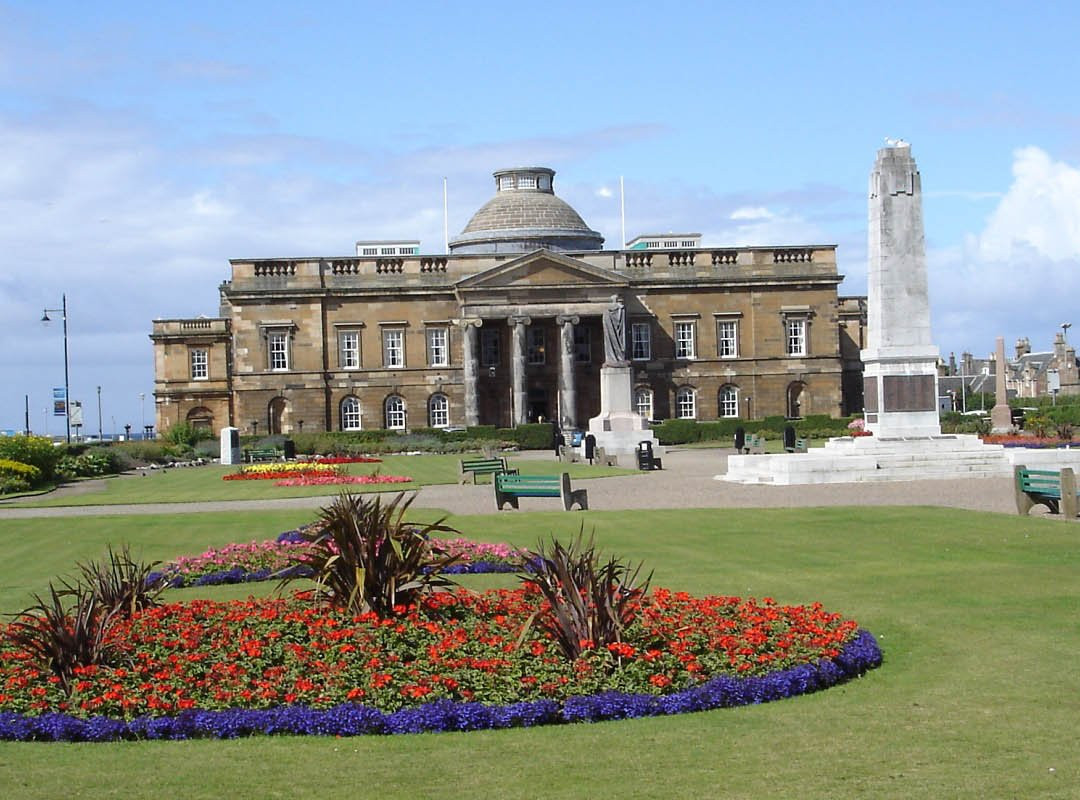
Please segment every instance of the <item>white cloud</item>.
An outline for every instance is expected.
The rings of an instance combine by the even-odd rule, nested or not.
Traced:
[[[1060,322],[1076,320],[1080,324],[1076,301],[1080,293],[1080,168],[1053,159],[1038,147],[1025,147],[1014,152],[1013,181],[979,232],[968,235],[961,245],[929,252],[928,257],[933,329],[943,351],[968,351],[984,355],[991,353],[997,336],[1004,336],[1009,350],[1017,337],[1028,336],[1036,349],[1049,349]]]
[[[736,208],[730,215],[728,219],[735,220],[751,220],[770,219],[774,217],[773,213],[764,207],[744,207]]]
[[[595,193],[597,197],[606,198],[611,198],[614,196],[614,192],[609,188],[604,186],[597,189]]]
[[[1056,260],[1080,257],[1080,169],[1060,161],[1055,161],[1044,151],[1036,147],[1028,147],[1015,151],[1012,185],[990,217],[986,228],[978,238],[977,245],[982,260],[1006,260],[1026,245],[1045,258]]]

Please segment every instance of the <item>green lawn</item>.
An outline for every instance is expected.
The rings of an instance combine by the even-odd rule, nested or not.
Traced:
[[[125,476],[107,479],[105,491],[62,497],[38,496],[12,505],[28,507],[71,506],[271,499],[295,497],[334,495],[343,487],[277,487],[272,480],[225,481],[222,476],[235,472],[235,466],[206,465],[201,467],[148,471],[140,476]],[[413,456],[389,455],[380,464],[347,464],[350,474],[369,475],[377,471],[383,475],[406,476],[414,479],[411,483],[352,487],[354,491],[398,491],[425,485],[454,483],[458,481],[460,455],[431,455]],[[557,474],[566,470],[572,478],[603,477],[634,472],[630,470],[581,464],[562,464],[553,460],[515,459],[508,457],[509,466],[518,467],[523,474]],[[479,476],[478,482],[490,482],[490,476]]]
[[[654,584],[700,593],[772,596],[782,603],[819,601],[875,632],[885,652],[885,665],[860,680],[819,694],[758,706],[665,718],[511,731],[353,739],[259,738],[236,741],[152,742],[105,745],[0,743],[0,797],[91,797],[458,797],[703,797],[1076,798],[1080,773],[1075,726],[1080,714],[1080,595],[1078,527],[1062,521],[921,508],[726,510],[591,512],[584,516],[531,513],[453,518],[455,526],[474,538],[528,545],[549,532],[570,537],[584,518],[605,549],[655,568]],[[15,611],[52,575],[68,570],[74,559],[98,556],[105,542],[130,541],[146,558],[196,552],[207,545],[270,536],[311,516],[296,512],[10,521],[0,521],[0,610]],[[237,596],[262,586],[202,590],[209,597]],[[477,587],[509,578],[485,578]]]

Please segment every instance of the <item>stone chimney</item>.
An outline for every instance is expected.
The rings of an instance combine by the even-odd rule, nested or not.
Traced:
[[[1031,347],[1029,338],[1025,337],[1022,337],[1017,339],[1015,347],[1016,359],[1018,360],[1023,356],[1031,352]]]

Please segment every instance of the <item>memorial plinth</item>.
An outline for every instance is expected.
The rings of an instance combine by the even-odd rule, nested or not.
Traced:
[[[597,447],[603,447],[606,454],[615,456],[620,466],[631,468],[636,466],[636,453],[639,442],[647,441],[652,443],[654,455],[662,457],[662,449],[645,419],[632,410],[632,368],[628,365],[614,365],[604,364],[600,371],[600,387],[601,413],[590,419],[588,432],[595,437]]]

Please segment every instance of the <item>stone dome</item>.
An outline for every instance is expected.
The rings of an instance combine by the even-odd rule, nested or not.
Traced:
[[[449,242],[452,253],[527,252],[543,248],[555,251],[601,250],[604,240],[601,234],[590,229],[574,209],[554,194],[553,187],[554,170],[542,167],[521,167],[493,172],[497,193],[475,213],[460,235]]]

